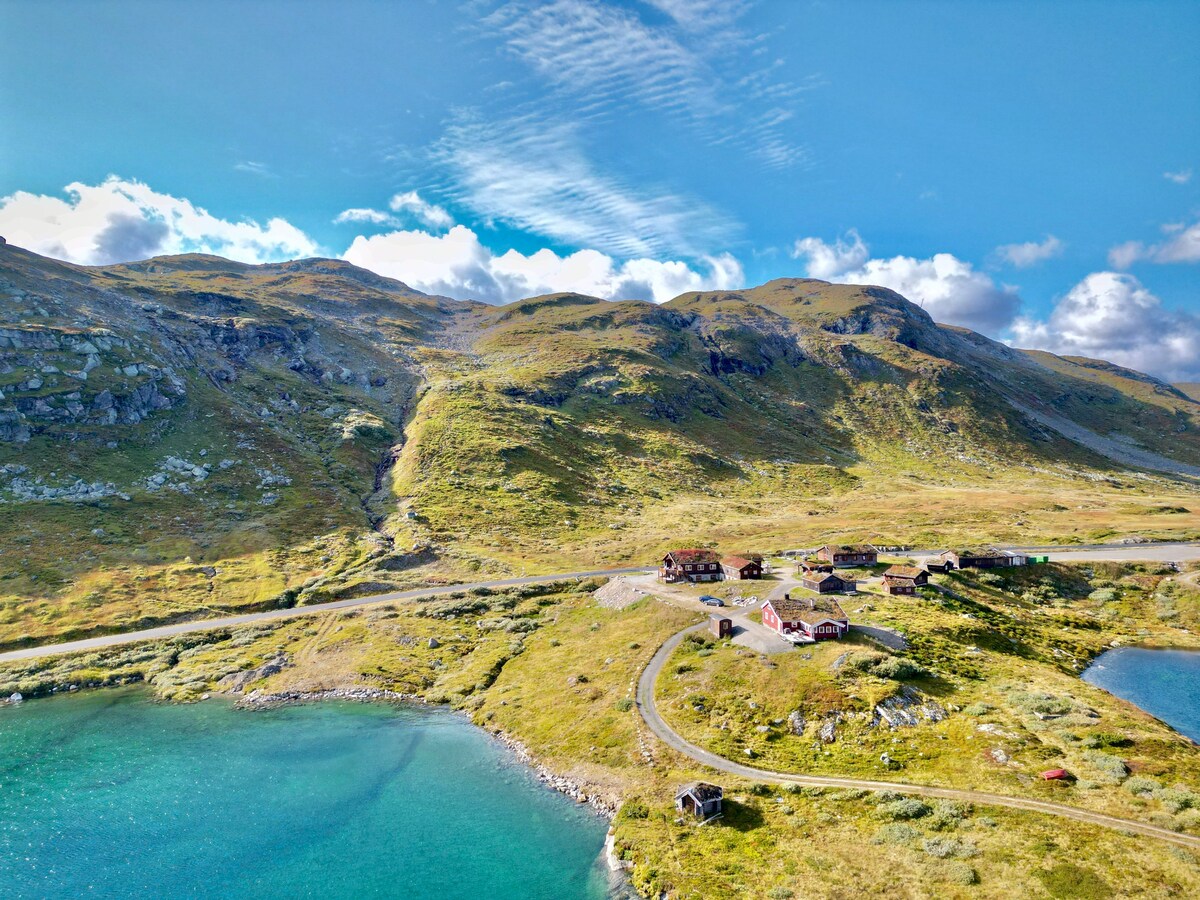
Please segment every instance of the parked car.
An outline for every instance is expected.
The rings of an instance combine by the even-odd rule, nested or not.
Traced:
[[[717,607],[722,607],[726,605],[722,599],[709,595],[704,595],[699,598],[701,602],[707,605]]]

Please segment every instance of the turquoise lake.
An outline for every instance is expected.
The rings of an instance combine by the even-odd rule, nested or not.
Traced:
[[[606,824],[593,813],[543,786],[509,752],[461,717],[444,711],[370,704],[320,703],[247,713],[222,702],[176,705],[153,703],[141,691],[121,690],[57,697],[0,709],[0,895],[6,898],[153,897],[265,898],[269,897],[540,898],[595,900],[609,896],[608,882],[600,859]]]
[[[1123,647],[1104,652],[1083,673],[1084,680],[1132,703],[1170,725],[1184,735],[1200,743],[1200,651],[1164,650]]]

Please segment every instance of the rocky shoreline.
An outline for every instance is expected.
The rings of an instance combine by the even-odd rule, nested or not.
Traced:
[[[238,700],[236,706],[240,708],[269,708],[298,703],[329,700],[364,702],[391,701],[428,705],[426,700],[418,695],[402,693],[384,689],[370,688],[336,688],[318,691],[287,691],[275,693],[266,693],[256,690]]]
[[[564,794],[579,803],[585,804],[602,817],[610,821],[614,819],[619,805],[610,799],[589,793],[579,784],[553,772],[537,761],[525,745],[518,740],[500,731],[490,732],[495,739],[511,751],[527,766],[533,771],[538,780],[557,791]]]

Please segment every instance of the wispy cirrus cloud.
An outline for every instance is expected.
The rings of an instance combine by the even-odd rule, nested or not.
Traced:
[[[797,83],[781,76],[787,69],[782,59],[760,62],[761,37],[743,33],[737,22],[750,3],[672,0],[647,0],[666,18],[652,22],[635,9],[594,0],[555,0],[549,3],[509,0],[482,19],[482,29],[500,39],[507,52],[522,62],[555,93],[547,102],[568,102],[575,117],[603,117],[618,114],[633,104],[691,125],[705,141],[739,146],[769,169],[802,163],[809,155],[803,144],[791,140],[783,127],[797,98],[823,82],[811,76]]]
[[[677,255],[699,258],[726,244],[738,229],[735,223],[705,202],[668,190],[627,183],[618,177],[599,172],[583,151],[575,125],[547,122],[536,115],[497,124],[466,113],[448,128],[433,153],[448,177],[445,194],[486,221],[498,222],[575,247],[591,247],[623,258]]]

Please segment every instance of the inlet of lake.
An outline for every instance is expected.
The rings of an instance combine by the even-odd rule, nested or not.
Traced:
[[[542,785],[515,756],[464,718],[443,710],[334,701],[246,712],[218,700],[184,706],[152,702],[143,690],[111,690],[50,698],[0,707],[0,895],[6,898],[161,897],[234,898],[540,898],[598,900],[610,894],[601,854],[606,825],[596,814]]]
[[[1082,674],[1083,679],[1131,703],[1170,725],[1182,734],[1200,743],[1200,651],[1122,647],[1104,652]]]

